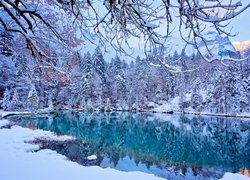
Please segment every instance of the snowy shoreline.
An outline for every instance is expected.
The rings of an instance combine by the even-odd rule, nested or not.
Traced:
[[[194,115],[201,116],[211,116],[216,117],[235,118],[246,118],[246,119],[250,118],[250,114],[249,113],[235,114],[223,114],[219,113],[201,112],[190,112],[184,111],[186,112],[172,111],[169,112],[165,111],[146,110],[133,111],[135,110],[117,110],[107,111],[93,110],[75,109],[61,109],[58,111],[67,111],[67,110],[79,112],[125,112],[138,113],[136,112],[143,113],[154,113],[173,114]],[[0,110],[0,119],[3,118],[5,118],[9,116],[18,115],[26,115],[45,114],[52,114],[57,112],[56,110],[44,109],[39,109],[41,110],[31,111],[4,111]]]
[[[64,141],[72,138],[71,137],[65,136],[57,136],[53,133],[49,131],[38,130],[34,130],[17,126],[13,126],[9,129],[3,127],[8,124],[8,120],[0,120],[1,124],[0,125],[0,146],[2,147],[0,150],[0,160],[1,178],[8,180],[24,179],[27,180],[60,179],[64,180],[69,179],[91,179],[95,180],[100,179],[119,179],[123,180],[132,179],[158,180],[163,179],[154,175],[141,172],[137,171],[133,172],[124,172],[109,168],[104,169],[100,167],[96,166],[85,167],[78,164],[76,162],[70,161],[64,156],[54,151],[48,149],[40,150],[39,145],[29,143],[38,138],[44,138],[48,140]]]
[[[188,115],[188,114],[200,116],[212,116],[225,117],[229,117],[246,118],[250,118],[250,113],[234,114],[227,114],[217,113],[203,112],[185,111],[184,112],[171,110],[172,111],[157,110],[153,109],[145,110],[125,110],[117,109],[113,109],[110,111],[105,111],[108,112],[128,112],[135,113],[139,112],[151,113],[155,113],[172,114],[179,114]],[[81,112],[92,112],[101,111],[99,110],[92,110],[92,111],[81,109],[61,109],[64,110],[69,110]]]
[[[243,115],[229,114],[223,114],[217,113],[219,114],[214,113],[204,112],[184,112],[184,114],[191,114],[195,115],[208,116],[212,116],[225,117],[229,117],[234,118],[232,117],[241,118],[250,118],[250,114],[246,114],[244,113]]]

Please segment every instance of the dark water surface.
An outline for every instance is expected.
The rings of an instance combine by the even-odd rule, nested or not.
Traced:
[[[140,171],[150,173],[169,179],[217,179],[222,177],[225,172],[238,172],[244,169],[250,169],[250,121],[246,119],[193,116],[185,116],[161,114],[141,113],[80,113],[79,112],[62,112],[56,115],[50,116],[13,116],[8,118],[17,124],[26,127],[36,128],[45,130],[49,130],[61,135],[71,135],[77,139],[73,142],[56,142],[45,147],[55,150],[59,153],[65,155],[70,159],[86,166],[95,165],[103,167],[110,167],[124,171]],[[97,155],[97,160],[88,161],[86,157],[93,154]]]

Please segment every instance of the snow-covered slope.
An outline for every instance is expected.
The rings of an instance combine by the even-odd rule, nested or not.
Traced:
[[[250,40],[247,40],[245,41],[240,42],[238,41],[233,42],[233,44],[236,50],[242,52],[246,51],[245,50],[250,48]]]
[[[227,36],[224,37],[219,35],[217,32],[210,31],[204,35],[205,39],[206,39],[206,43],[205,44],[202,40],[198,45],[202,53],[207,54],[207,52],[206,45],[210,51],[213,54],[211,55],[222,57],[228,56],[232,56],[236,55],[236,50],[231,42]]]
[[[237,52],[235,48],[229,38],[226,36],[223,37],[216,32],[212,31],[208,31],[207,33],[203,35],[206,40],[206,44],[202,41],[201,40],[198,42],[198,46],[201,53],[204,55],[208,54],[208,49],[207,51],[206,45],[214,57],[224,57],[233,56],[237,55]],[[168,47],[166,50],[167,54],[169,54],[173,55],[176,50],[179,55],[184,47],[186,44],[181,38],[177,37],[170,37],[168,41]],[[190,45],[188,46],[187,46],[185,51],[188,56],[190,56],[198,51],[192,46]]]

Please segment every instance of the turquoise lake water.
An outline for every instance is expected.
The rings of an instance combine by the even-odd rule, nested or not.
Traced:
[[[228,118],[201,116],[186,116],[151,113],[84,113],[68,111],[69,112],[61,112],[56,115],[18,116],[13,116],[8,118],[17,124],[26,127],[35,128],[52,131],[61,135],[70,135],[76,138],[75,142],[53,143],[46,147],[55,150],[59,153],[65,155],[71,160],[86,166],[96,165],[104,168],[109,167],[124,171],[140,171],[148,173],[152,173],[158,176],[170,179],[217,179],[223,176],[224,172],[238,172],[246,169],[250,170],[250,121],[246,119]],[[97,159],[90,161],[86,157],[93,154],[97,155]]]

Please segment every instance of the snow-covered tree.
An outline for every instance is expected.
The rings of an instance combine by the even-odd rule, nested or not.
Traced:
[[[1,106],[4,110],[8,110],[10,106],[11,103],[11,99],[12,95],[10,90],[8,89],[6,89],[4,93],[4,96],[2,101]]]
[[[159,83],[156,88],[156,92],[155,93],[157,99],[158,97],[158,101],[160,101],[162,97],[162,89]]]
[[[4,30],[2,31],[0,31],[0,53],[3,55],[8,57],[13,55],[13,52],[14,54],[12,47],[13,49],[13,35],[11,33]]]
[[[134,86],[135,90],[136,106],[140,109],[146,108],[145,107],[148,99],[147,94],[147,78],[148,74],[147,73],[146,66],[147,66],[144,60],[137,57],[135,64],[135,72],[134,77],[135,84],[134,82],[135,88]]]
[[[118,56],[116,56],[114,60],[110,63],[112,63],[111,69],[112,69],[113,76],[113,80],[114,80],[112,84],[113,92],[113,97],[117,102],[118,104],[122,102],[124,100],[126,100],[127,94],[126,95],[127,91],[126,86],[126,81],[123,69],[122,68],[122,62]]]
[[[74,81],[71,86],[72,91],[74,98],[75,103],[76,103],[82,107],[85,107],[85,100],[92,97],[93,91],[93,83],[94,79],[93,75],[94,75],[93,63],[91,59],[91,56],[89,52],[87,52],[83,57],[79,57],[79,67],[78,69],[77,67],[78,75],[74,75],[76,76],[73,81]]]
[[[105,83],[106,81],[106,70],[104,58],[102,54],[101,50],[98,46],[95,50],[93,55],[92,56],[93,66],[95,70],[95,71],[97,74],[101,79],[102,83]]]
[[[4,56],[0,55],[1,60],[0,61],[0,99],[2,99],[4,93],[7,88],[9,89],[13,88],[15,80],[15,73],[16,75],[15,68],[15,64],[12,59]]]
[[[29,108],[32,109],[37,109],[38,107],[39,98],[37,94],[36,88],[34,84],[31,84],[30,90],[27,98],[29,103]]]

